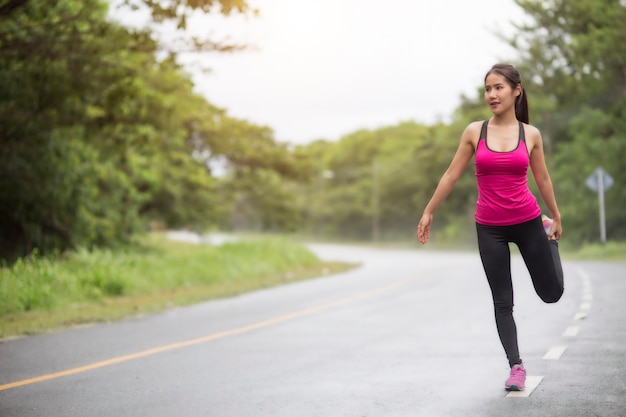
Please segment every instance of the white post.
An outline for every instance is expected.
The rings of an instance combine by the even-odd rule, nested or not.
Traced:
[[[379,188],[380,184],[379,171],[379,167],[378,163],[374,160],[372,167],[372,241],[378,242],[380,237],[380,192]]]
[[[603,245],[606,241],[606,227],[605,216],[604,193],[604,189],[603,172],[600,170],[597,171],[598,185],[599,205],[601,242]]]

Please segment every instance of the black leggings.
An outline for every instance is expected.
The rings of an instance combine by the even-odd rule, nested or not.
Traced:
[[[515,243],[518,247],[530,274],[536,292],[545,303],[555,303],[560,299],[564,291],[563,274],[558,248],[558,242],[554,240],[547,240],[540,216],[533,220],[512,226],[489,226],[476,223],[479,250],[484,269],[492,292],[497,330],[508,359],[510,366],[521,363],[518,346],[516,325],[513,316],[513,288],[511,275],[509,242]]]

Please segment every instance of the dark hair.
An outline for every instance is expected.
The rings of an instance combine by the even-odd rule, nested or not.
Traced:
[[[521,88],[521,94],[516,98],[515,105],[515,113],[517,119],[525,123],[529,123],[529,117],[528,102],[525,90],[521,83],[521,77],[518,70],[514,66],[507,64],[499,64],[494,65],[487,73],[485,76],[485,81],[488,75],[493,73],[501,76],[507,80],[512,89],[515,89],[519,84]]]

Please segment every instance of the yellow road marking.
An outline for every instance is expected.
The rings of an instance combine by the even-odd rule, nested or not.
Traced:
[[[362,299],[371,297],[402,286],[416,279],[417,278],[411,278],[383,287],[373,290],[361,293],[354,296],[297,311],[253,324],[221,332],[215,333],[202,337],[158,347],[93,363],[83,366],[69,369],[62,371],[0,385],[0,391],[37,383],[72,375],[108,366],[165,352],[211,341],[248,332],[291,320],[354,302]]]

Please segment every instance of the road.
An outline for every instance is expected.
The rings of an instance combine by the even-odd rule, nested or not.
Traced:
[[[510,395],[502,388],[509,369],[496,333],[490,294],[477,253],[445,253],[425,249],[403,250],[362,248],[319,244],[310,246],[321,258],[361,262],[363,266],[346,273],[309,280],[115,323],[96,325],[0,342],[0,417],[44,416],[83,417],[93,416],[322,417],[423,417],[626,416],[626,263],[610,263],[565,261],[566,291],[559,304],[543,304],[535,294],[521,258],[514,256],[515,311],[521,351],[529,376],[529,388],[520,395]]]

